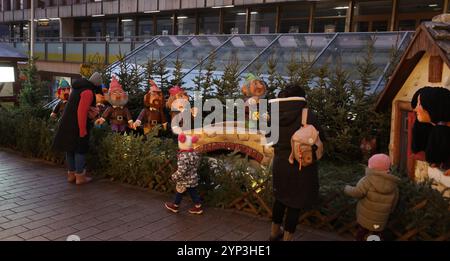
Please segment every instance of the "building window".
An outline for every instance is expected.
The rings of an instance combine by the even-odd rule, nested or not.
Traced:
[[[287,5],[281,7],[280,28],[280,33],[308,33],[309,27],[310,5]]]
[[[416,20],[401,20],[399,21],[398,30],[401,31],[414,31],[416,27]]]
[[[399,11],[398,20],[398,30],[402,31],[405,30],[415,30],[416,26],[420,24],[421,21],[426,21],[430,20],[435,16],[442,13],[443,7],[443,0],[417,0],[413,1],[405,0],[399,0],[398,7],[398,13]]]
[[[3,1],[3,11],[10,11],[11,9],[11,2],[9,1]]]
[[[173,21],[172,17],[157,17],[157,35],[167,35],[172,34],[172,25]]]
[[[324,19],[320,18],[322,19],[315,19],[314,26],[314,32],[323,33],[327,33],[344,32],[345,30],[345,19],[341,19],[331,18]]]
[[[372,26],[371,31],[375,32],[388,31],[388,21],[384,20],[382,21],[372,21]]]
[[[354,31],[363,32],[369,32],[369,22],[363,21],[361,21],[356,23],[356,30]]]
[[[354,14],[354,31],[358,31],[362,32],[367,31],[387,31],[389,22],[391,18],[392,8],[392,4],[393,4],[391,0],[384,0],[382,1],[359,1],[355,3]]]
[[[245,22],[246,16],[247,14],[245,9],[233,9],[224,11],[223,32],[225,34],[245,34]]]
[[[124,41],[131,41],[135,34],[136,23],[134,19],[129,18],[125,18],[121,20],[122,29],[123,37]]]
[[[60,0],[59,5],[69,5],[77,3],[75,0]],[[78,2],[79,4],[79,1]]]
[[[103,34],[102,32],[103,26],[103,22],[101,21],[92,21],[90,27],[90,32],[89,36],[91,37],[95,37],[97,41],[100,41]]]
[[[115,20],[106,20],[105,22],[105,26],[106,32],[105,34],[106,40],[110,40],[115,39],[118,35],[117,24],[117,20],[113,19]]]
[[[326,32],[330,33],[337,32],[341,32],[345,31],[345,20],[348,8],[348,1],[340,1],[336,2],[318,2],[316,5],[314,24],[314,32]]]
[[[220,24],[219,12],[209,12],[207,13],[199,13],[199,19],[198,17],[199,23],[199,34],[207,34],[205,35],[219,34]]]
[[[225,10],[224,19],[224,26],[223,24],[225,34],[245,34],[246,32],[245,28],[246,18],[246,10],[244,9],[233,9],[229,10]]]
[[[55,21],[49,20],[50,21],[39,23],[37,23],[36,31],[37,37],[37,38],[52,37],[59,37],[59,21]]]
[[[252,8],[250,14],[250,34],[262,34],[275,33],[276,9],[272,7],[268,7],[264,8]]]
[[[407,0],[401,0],[399,1],[399,5],[398,7],[399,13],[416,13],[435,12],[442,13],[443,4],[443,0],[417,0],[413,1]]]
[[[195,34],[196,30],[196,20],[195,15],[191,14],[192,15],[187,15],[181,14],[177,16],[177,34],[180,35],[191,35]]]
[[[139,19],[138,28],[138,30],[139,36],[148,37],[152,35],[153,35],[153,29],[154,27],[152,18],[141,18],[143,19]]]

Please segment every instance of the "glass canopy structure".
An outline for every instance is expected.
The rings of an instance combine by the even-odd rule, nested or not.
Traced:
[[[345,70],[349,72],[350,78],[355,77],[358,62],[362,61],[367,54],[367,50],[371,45],[373,49],[373,62],[376,68],[371,86],[371,92],[380,92],[386,81],[386,75],[395,64],[392,64],[392,54],[396,52],[400,57],[412,38],[412,32],[381,32],[379,33],[359,33],[287,34],[229,35],[157,36],[147,41],[124,57],[125,63],[129,66],[135,65],[143,72],[145,66],[149,60],[154,60],[157,65],[164,62],[169,71],[173,71],[174,63],[178,58],[182,63],[182,67],[184,86],[194,87],[193,78],[203,72],[206,62],[212,62],[215,68],[214,77],[220,77],[228,63],[237,62],[238,74],[241,80],[249,73],[257,71],[261,72],[263,78],[267,78],[267,61],[275,58],[277,72],[283,77],[288,77],[287,65],[293,60],[307,62],[313,68],[319,68],[325,65],[332,69],[339,65]],[[119,62],[115,62],[109,66],[113,73],[119,71]]]

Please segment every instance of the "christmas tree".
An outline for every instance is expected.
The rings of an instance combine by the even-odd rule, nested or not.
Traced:
[[[179,56],[177,55],[176,59],[173,63],[174,67],[174,71],[172,73],[173,78],[170,82],[171,86],[183,86],[184,89],[188,91],[192,90],[193,89],[185,86],[184,85],[183,78],[184,74],[182,70],[183,66],[183,61],[179,59]]]
[[[156,79],[158,80],[159,86],[165,97],[166,96],[170,95],[168,91],[171,86],[170,87],[170,82],[168,81],[169,75],[169,70],[167,70],[166,63],[167,63],[166,60],[163,60],[159,62],[156,67]]]
[[[38,74],[37,68],[33,59],[30,59],[27,66],[21,70],[23,77],[24,81],[22,82],[22,86],[19,94],[19,98],[20,106],[24,108],[36,108],[41,105],[42,101],[42,94],[43,86],[39,79]]]

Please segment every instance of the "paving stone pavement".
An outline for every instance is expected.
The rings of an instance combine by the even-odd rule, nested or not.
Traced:
[[[89,184],[78,186],[67,183],[64,168],[40,161],[24,158],[15,153],[0,149],[0,240],[23,241],[23,240],[38,241],[56,240],[63,241],[70,235],[77,235],[84,241],[125,240],[129,241],[140,240],[185,240],[203,241],[208,240],[232,241],[236,240],[261,241],[267,240],[271,221],[236,211],[205,207],[204,215],[192,215],[187,212],[190,203],[186,197],[182,204],[181,211],[176,215],[164,209],[163,202],[171,199],[171,195],[163,194],[136,187],[111,182],[107,180],[96,180]],[[299,226],[295,235],[295,240],[347,240],[335,234],[316,230],[303,226]]]

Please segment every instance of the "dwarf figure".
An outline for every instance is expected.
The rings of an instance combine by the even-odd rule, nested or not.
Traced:
[[[127,126],[133,129],[133,121],[131,115],[129,111],[125,106],[128,101],[128,94],[125,92],[115,76],[113,76],[111,82],[110,87],[108,92],[105,96],[107,101],[112,105],[106,109],[102,115],[102,117],[95,121],[95,125],[102,125],[106,120],[110,121],[112,131],[121,133],[125,132]]]
[[[156,83],[151,79],[149,82],[151,86],[149,91],[144,97],[144,104],[145,108],[141,111],[137,119],[134,124],[134,129],[138,128],[143,122],[144,126],[144,134],[148,134],[156,125],[161,124],[165,130],[167,126],[167,121],[163,110],[164,108],[164,98],[161,90],[157,87]]]
[[[56,95],[59,100],[58,104],[55,106],[50,116],[52,118],[57,118],[58,116],[63,114],[64,110],[70,95],[70,91],[71,87],[69,83],[64,79],[62,79],[59,83],[59,84]]]
[[[187,106],[188,108],[189,106],[189,97],[183,89],[179,86],[173,86],[169,91],[170,95],[166,104],[166,106],[169,110],[170,112],[170,116],[172,120],[180,113],[184,112]],[[191,120],[197,116],[198,110],[197,108],[192,108],[190,112],[191,112]],[[183,122],[180,122],[178,127],[183,127]],[[177,126],[172,126],[172,129]],[[173,131],[175,132],[177,133],[179,131]]]
[[[249,73],[246,78],[246,80],[241,89],[242,92],[245,97],[245,119],[248,123],[250,128],[257,128],[257,122],[260,116],[258,109],[259,100],[265,97],[267,86],[265,82],[251,73]],[[264,116],[267,121],[268,115],[269,114],[265,114]],[[256,106],[256,108],[251,110],[251,106]]]

